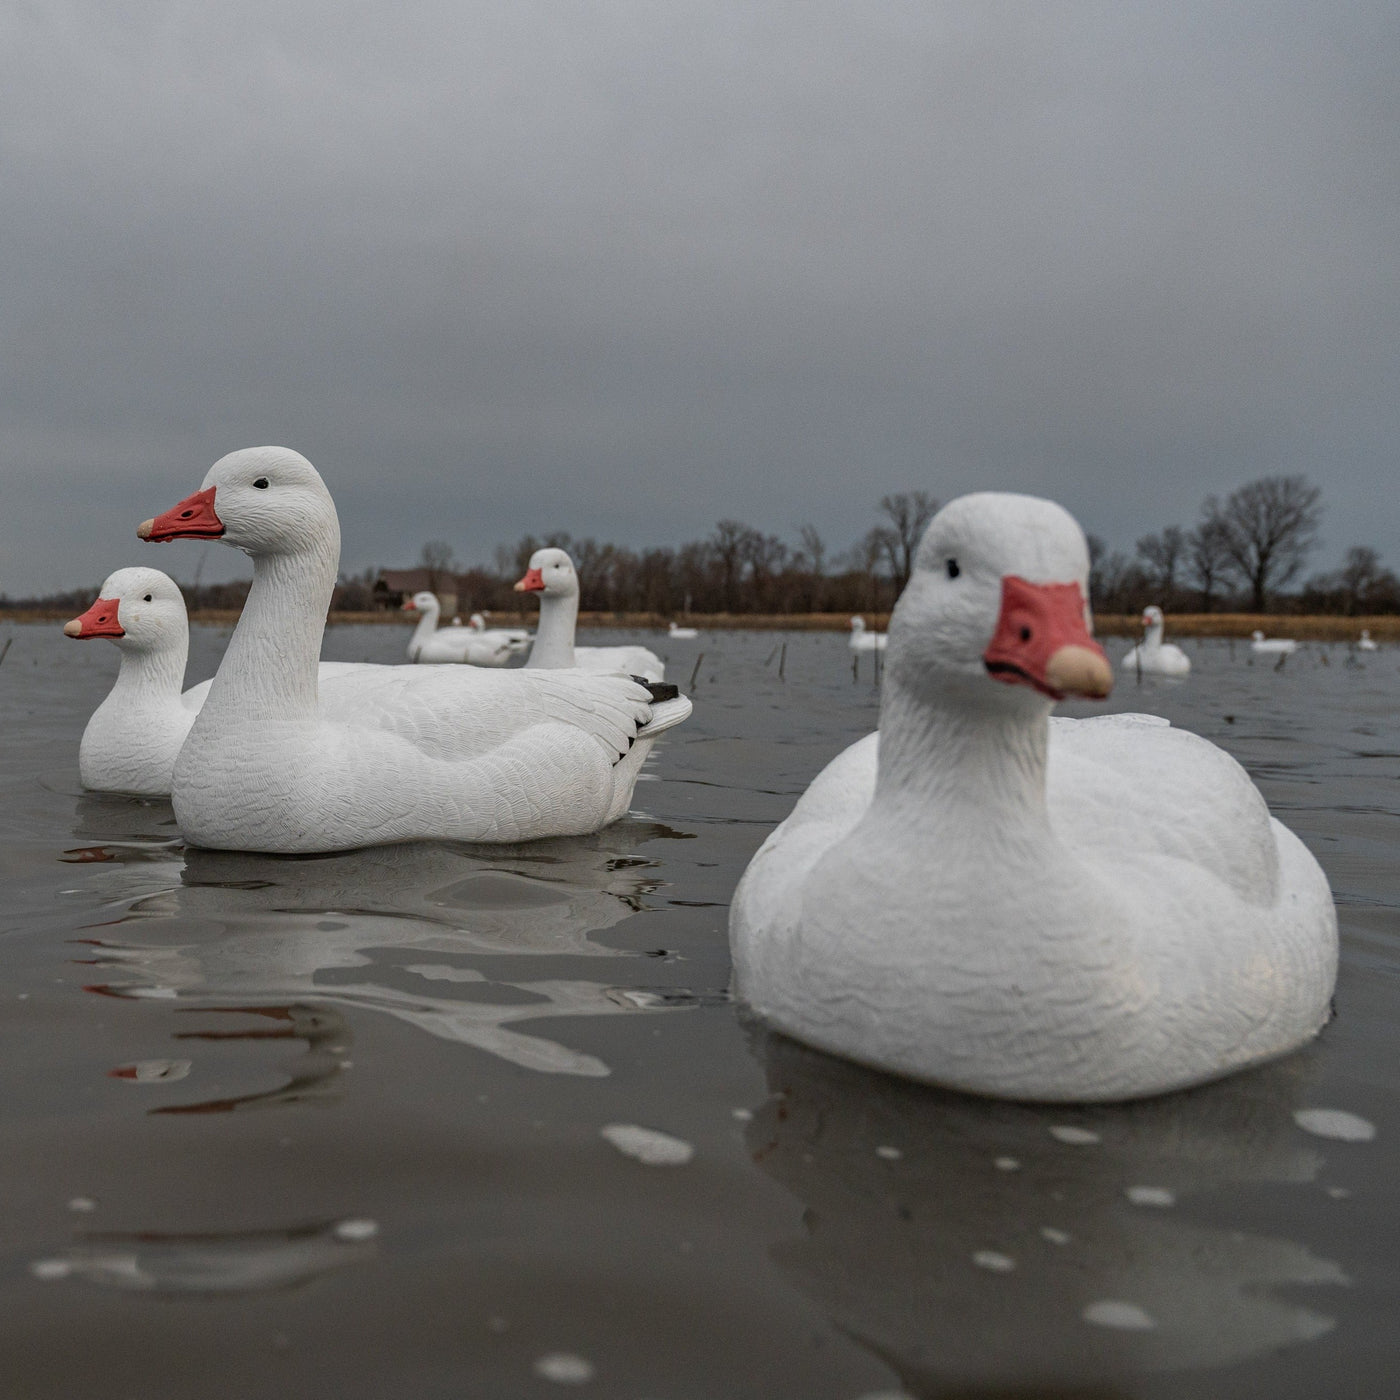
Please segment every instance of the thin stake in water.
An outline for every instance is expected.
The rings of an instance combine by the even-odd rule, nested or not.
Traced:
[[[692,672],[687,690],[694,690],[700,667],[706,654],[702,651],[697,658]]]

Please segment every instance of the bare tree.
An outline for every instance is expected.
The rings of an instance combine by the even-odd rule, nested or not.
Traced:
[[[1270,590],[1277,589],[1296,576],[1316,542],[1321,517],[1320,488],[1311,485],[1303,475],[1265,477],[1242,486],[1228,497],[1220,513],[1227,555],[1249,585],[1253,611],[1264,612]]]
[[[754,533],[751,527],[732,519],[725,519],[718,522],[709,543],[712,555],[719,567],[723,611],[736,612],[737,587],[741,577],[748,537]]]
[[[1353,616],[1362,611],[1365,602],[1387,578],[1389,572],[1382,567],[1379,555],[1375,550],[1364,546],[1353,546],[1348,550],[1337,578],[1344,592],[1346,613]]]
[[[926,527],[938,509],[938,503],[930,494],[921,491],[882,496],[879,509],[889,518],[890,524],[875,527],[869,538],[878,545],[886,560],[897,591],[902,591],[911,575],[914,557]]]
[[[1161,594],[1161,601],[1171,607],[1177,588],[1177,577],[1186,553],[1186,534],[1179,526],[1170,526],[1157,533],[1140,537],[1136,543],[1136,553],[1145,565],[1150,584]]]
[[[420,566],[427,571],[430,590],[435,593],[446,591],[455,592],[455,583],[451,573],[454,561],[454,551],[448,542],[440,540],[430,540],[423,545],[420,555]],[[453,582],[453,589],[445,590],[439,587],[443,581]]]
[[[1227,530],[1221,518],[1220,504],[1217,497],[1209,496],[1202,507],[1202,518],[1186,538],[1186,565],[1191,579],[1200,590],[1202,611],[1211,612],[1216,592],[1233,574],[1234,568],[1227,546]]]
[[[801,547],[801,555],[812,571],[819,578],[824,576],[825,570],[826,545],[816,527],[810,523],[802,526],[800,531]]]

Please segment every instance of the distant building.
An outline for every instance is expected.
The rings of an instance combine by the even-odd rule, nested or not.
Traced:
[[[403,602],[418,592],[430,591],[436,594],[444,617],[449,619],[458,612],[459,580],[456,575],[422,567],[408,569],[382,570],[374,582],[372,592],[375,607],[387,610],[401,607]]]

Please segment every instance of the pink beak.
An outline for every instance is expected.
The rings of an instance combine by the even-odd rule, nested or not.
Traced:
[[[526,573],[514,586],[514,590],[528,592],[543,591],[545,587],[541,569],[531,567]]]
[[[1102,699],[1112,691],[1114,675],[1104,653],[1092,637],[1085,622],[1085,603],[1078,583],[1035,584],[1014,575],[1003,576],[1001,608],[996,630],[983,658],[988,672],[1000,682],[1026,685],[1056,701],[1072,695]]]
[[[225,527],[214,509],[216,487],[209,487],[193,494],[162,514],[143,522],[138,528],[138,537],[151,542],[164,542],[178,538],[216,538],[224,535]]]
[[[99,598],[85,613],[65,624],[63,631],[67,636],[80,639],[98,637],[119,638],[126,635],[118,620],[119,601]]]

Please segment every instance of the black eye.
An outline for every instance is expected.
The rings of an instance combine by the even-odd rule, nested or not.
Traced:
[[[255,480],[252,484],[257,489],[267,489],[270,485],[268,478],[264,477]]]
[[[1020,640],[1024,643],[1031,641],[1032,633],[1030,627],[1022,627],[1020,630]]]
[[[956,559],[950,558],[946,562],[946,570],[948,578],[955,579],[959,577],[961,571]]]
[[[152,594],[145,595],[143,600],[148,602],[153,601],[153,596]]]

